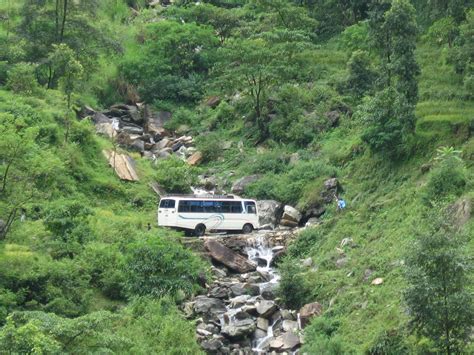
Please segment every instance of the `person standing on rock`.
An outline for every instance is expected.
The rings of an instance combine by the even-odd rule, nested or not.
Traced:
[[[342,210],[346,207],[346,203],[345,200],[339,197],[335,194],[334,196],[336,201],[336,205],[337,211],[341,211]]]

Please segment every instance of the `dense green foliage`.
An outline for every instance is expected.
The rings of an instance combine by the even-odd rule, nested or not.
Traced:
[[[429,1],[425,0],[349,1],[238,0],[176,1],[171,6],[150,5],[148,0],[6,1],[0,5],[0,353],[80,353],[101,352],[199,354],[192,324],[182,318],[176,304],[199,290],[198,282],[206,275],[206,265],[179,244],[180,234],[156,228],[156,197],[148,185],[156,181],[169,192],[186,193],[199,182],[198,175],[214,175],[228,192],[235,178],[258,173],[260,178],[245,189],[245,196],[261,199],[274,199],[307,211],[326,208],[319,225],[303,230],[289,248],[287,257],[281,264],[281,301],[295,308],[313,300],[322,303],[324,313],[305,329],[304,352],[325,354],[376,354],[473,352],[466,314],[458,314],[457,304],[472,294],[472,261],[462,256],[474,253],[472,217],[455,221],[456,233],[429,229],[444,209],[461,200],[473,206],[474,13],[472,0]],[[119,102],[135,103],[144,101],[158,111],[173,112],[167,128],[192,134],[204,158],[200,167],[191,167],[176,157],[152,162],[135,155],[140,182],[124,183],[114,175],[100,151],[116,147],[109,141],[96,136],[91,121],[75,119],[84,104],[102,109]],[[336,176],[342,187],[338,192],[347,202],[347,209],[339,211],[324,199],[324,180]],[[441,317],[431,316],[444,309],[454,316],[447,342]],[[463,267],[450,281],[448,293],[439,278],[445,270]],[[310,268],[300,267],[300,260],[310,256],[315,264]],[[453,302],[439,307],[439,298],[429,297],[434,292]],[[383,284],[371,285],[374,278],[383,278]],[[457,234],[467,236],[459,246]]]

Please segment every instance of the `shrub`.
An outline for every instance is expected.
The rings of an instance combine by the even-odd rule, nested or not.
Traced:
[[[423,197],[426,202],[442,200],[451,196],[458,196],[462,194],[466,186],[467,180],[465,171],[461,163],[454,159],[449,159],[443,162],[434,169],[429,175],[429,179],[425,189]]]
[[[278,290],[278,295],[286,306],[292,309],[300,309],[304,304],[308,303],[311,291],[309,287],[306,283],[300,266],[292,260],[286,259],[280,264],[279,269],[281,277]]]
[[[31,321],[21,325],[17,325],[12,318],[8,318],[7,323],[4,327],[0,329],[0,353],[11,354],[60,354],[61,346],[53,337],[48,334],[45,334],[40,328],[39,321]]]
[[[197,183],[197,174],[194,168],[189,166],[187,163],[175,157],[171,157],[167,159],[159,161],[156,165],[156,172],[155,176],[158,182],[166,191],[176,193],[185,193],[190,191],[190,187]]]
[[[87,218],[92,212],[82,201],[68,200],[58,200],[49,206],[44,222],[45,226],[52,234],[52,239],[49,244],[52,248],[52,255],[59,258],[66,256],[73,257],[79,253],[85,243],[93,238],[93,232],[88,223]]]
[[[8,71],[7,87],[9,87],[12,91],[29,95],[31,95],[40,88],[36,79],[35,70],[35,66],[31,64],[27,63],[18,63],[13,68]]]
[[[40,257],[30,251],[11,247],[4,253],[0,253],[0,289],[10,290],[7,294],[3,294],[2,307],[12,308],[14,302],[16,307],[20,309],[42,309],[71,317],[80,315],[86,310],[90,295],[88,290],[89,278],[74,261],[66,259],[55,261],[47,257]]]
[[[310,254],[309,253],[313,250],[322,242],[324,235],[324,229],[318,227],[308,228],[304,230],[298,234],[298,238],[289,246],[288,250],[288,254],[294,257],[303,257]]]
[[[222,154],[221,138],[219,133],[209,133],[204,135],[200,135],[197,139],[196,143],[197,149],[201,152],[203,156],[203,160],[206,162],[211,162],[219,158]]]
[[[124,267],[126,276],[124,285],[129,296],[144,296],[161,297],[167,295],[177,295],[180,291],[189,296],[198,289],[197,281],[203,270],[203,265],[200,259],[176,241],[163,236],[157,236],[150,233],[140,237],[128,247]]]
[[[377,338],[374,343],[366,352],[367,355],[390,355],[407,354],[411,353],[405,339],[405,335],[400,332],[401,331],[394,330],[390,331],[385,331],[381,334]]]
[[[302,349],[303,353],[313,354],[334,355],[352,354],[354,353],[342,340],[336,333],[339,327],[339,321],[322,316],[314,319],[305,329],[305,339],[309,339],[305,343]]]
[[[83,266],[83,267],[91,277],[91,284],[97,287],[108,297],[112,299],[124,299],[123,283],[125,280],[123,269],[124,257],[115,245],[99,243],[89,243],[81,254],[79,259]]]
[[[146,298],[138,298],[133,301],[130,306],[125,309],[123,325],[117,331],[118,334],[134,342],[130,349],[130,353],[145,354],[153,353],[160,354],[172,354],[177,355],[200,354],[201,350],[195,339],[195,329],[192,323],[185,320],[182,314],[175,305],[174,301],[169,298],[162,298],[157,300],[153,300]]]

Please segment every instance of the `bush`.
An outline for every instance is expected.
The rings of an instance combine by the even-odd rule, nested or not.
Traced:
[[[190,187],[197,183],[197,174],[194,168],[190,166],[185,162],[175,157],[171,157],[167,159],[158,161],[156,165],[156,172],[155,176],[158,182],[167,192],[178,193],[186,193],[190,191]]]
[[[7,87],[13,91],[19,93],[30,95],[36,92],[39,88],[35,73],[35,66],[28,63],[18,63],[13,68],[8,71]]]
[[[374,343],[366,352],[367,355],[390,355],[407,354],[411,353],[409,348],[405,340],[405,335],[400,332],[396,330],[390,331],[385,331],[378,337]]]
[[[125,309],[124,314],[124,321],[121,327],[116,331],[121,336],[134,341],[129,352],[139,354],[150,354],[148,353],[181,355],[194,354],[200,354],[201,350],[196,341],[195,334],[195,329],[192,323],[185,320],[173,301],[168,298],[162,298],[158,300],[153,300],[146,298],[140,298],[133,301],[130,306]]]
[[[201,260],[190,251],[182,246],[176,241],[166,237],[149,233],[140,237],[127,248],[126,258],[124,267],[126,276],[124,285],[129,296],[144,296],[161,297],[167,295],[178,295],[179,292],[189,295],[193,294],[198,288],[197,282],[204,269]]]
[[[428,203],[431,201],[437,201],[442,200],[451,196],[460,196],[464,190],[467,182],[466,173],[461,163],[453,159],[449,159],[438,166],[429,174],[429,179],[425,189],[423,198]]]
[[[115,245],[100,243],[89,243],[81,254],[79,259],[83,266],[83,267],[91,277],[91,284],[98,288],[108,297],[112,299],[123,299],[124,297],[123,284],[125,280],[123,271],[124,257]]]
[[[0,299],[0,308],[9,309],[13,307],[21,309],[37,309],[46,310],[71,317],[84,313],[87,307],[91,291],[88,291],[89,279],[80,267],[71,260],[54,261],[47,257],[40,257],[26,249],[10,246],[6,252],[0,254],[0,289],[8,290]]]
[[[306,256],[310,254],[312,250],[316,249],[323,240],[324,234],[324,229],[317,227],[309,228],[304,230],[298,234],[298,238],[289,246],[288,250],[288,254],[293,257],[302,257]]]
[[[310,301],[310,297],[311,291],[309,287],[306,283],[300,266],[292,260],[286,259],[280,264],[279,269],[281,277],[278,290],[278,295],[282,300],[283,303],[289,308],[294,309],[298,309]]]
[[[329,355],[334,355],[353,354],[354,352],[343,342],[341,338],[336,335],[336,333],[339,327],[339,322],[335,320],[330,319],[323,316],[314,319],[305,329],[305,339],[307,339],[302,349],[302,353]]]
[[[52,255],[58,258],[67,256],[71,258],[78,254],[86,242],[92,239],[94,234],[87,221],[87,217],[92,215],[92,211],[81,201],[67,200],[58,200],[49,206],[44,222],[45,226],[52,234],[52,240],[49,242],[52,249]]]
[[[204,162],[211,162],[217,159],[222,155],[221,136],[219,133],[209,133],[207,134],[198,136],[196,143],[197,149],[202,153]]]

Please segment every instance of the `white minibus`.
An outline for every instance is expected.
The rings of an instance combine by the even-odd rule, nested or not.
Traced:
[[[158,212],[158,225],[169,227],[188,232],[194,232],[195,236],[200,236],[204,235],[206,231],[241,231],[244,233],[250,233],[255,229],[259,228],[257,206],[255,201],[232,196],[217,196],[213,195],[204,197],[193,195],[171,195],[162,198],[159,205]]]

